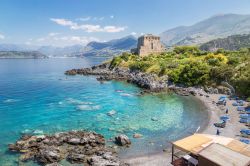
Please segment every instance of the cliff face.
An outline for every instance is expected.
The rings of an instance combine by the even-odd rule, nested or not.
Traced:
[[[220,48],[222,48],[226,50],[237,50],[241,48],[250,48],[250,34],[246,35],[236,35],[230,36],[226,38],[219,39],[213,40],[204,44],[203,43],[200,47],[201,50],[210,51],[215,51]]]

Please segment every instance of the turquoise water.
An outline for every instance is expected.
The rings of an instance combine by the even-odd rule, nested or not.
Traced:
[[[167,141],[175,140],[193,132],[203,123],[207,116],[201,103],[192,97],[181,97],[176,95],[158,94],[151,94],[139,95],[140,89],[133,85],[124,82],[112,81],[101,84],[92,76],[65,76],[64,71],[72,68],[87,67],[101,62],[104,59],[64,59],[26,60],[0,60],[0,161],[0,165],[17,165],[18,156],[11,154],[7,151],[7,144],[13,142],[20,137],[22,133],[43,134],[47,134],[75,129],[83,129],[92,130],[102,134],[108,139],[118,134],[123,133],[129,136],[132,140],[132,146],[128,149],[122,149],[120,153],[121,157],[129,157],[137,155],[143,155],[158,152],[168,145]],[[143,138],[137,139],[132,138],[133,133],[138,133],[143,134]],[[106,113],[114,109],[117,113],[112,117],[108,116]],[[158,121],[152,121],[151,118],[156,118]]]

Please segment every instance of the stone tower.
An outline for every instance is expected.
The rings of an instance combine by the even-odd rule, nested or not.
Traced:
[[[146,56],[153,53],[160,53],[165,51],[165,47],[163,45],[160,41],[160,37],[152,35],[153,34],[147,34],[149,35],[144,35],[138,38],[138,41],[137,48],[131,50],[131,52],[139,55],[140,56]]]

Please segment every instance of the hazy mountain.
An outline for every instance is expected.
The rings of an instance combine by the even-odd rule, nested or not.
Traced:
[[[246,34],[250,33],[250,15],[225,14],[223,15],[217,15],[202,21],[190,26],[182,26],[168,30],[160,34],[161,38],[162,41],[167,45],[184,45],[199,44],[207,42],[214,39],[226,37],[231,35],[240,34]]]
[[[106,42],[91,42],[85,47],[83,53],[82,51],[82,56],[112,56],[117,54],[121,54],[121,53],[126,51],[130,51],[130,49],[135,48],[137,44],[137,39],[133,36],[129,36],[119,39],[117,39]]]
[[[47,56],[37,51],[0,51],[0,59],[7,59],[5,58],[12,59],[41,59],[48,58]]]
[[[36,46],[29,45],[23,44],[0,44],[0,51],[30,51],[38,49],[40,47]]]
[[[74,45],[70,46],[63,47],[47,46],[42,46],[37,50],[39,51],[47,55],[47,56],[54,57],[70,57],[80,53],[84,50],[84,46],[82,45]]]
[[[214,51],[220,48],[222,48],[226,50],[237,50],[245,47],[250,48],[250,34],[246,35],[236,35],[230,36],[226,38],[221,38],[210,41],[201,45],[200,48],[200,49],[208,51]]]
[[[123,38],[119,39],[112,40],[107,42],[91,42],[86,45],[87,46],[79,45],[75,45],[63,47],[47,46],[39,46],[41,47],[28,45],[6,44],[0,44],[0,51],[37,51],[42,53],[50,57],[72,57],[93,56],[112,56],[118,54],[119,54],[125,51],[129,51],[132,48],[136,47],[137,41],[137,39],[133,36],[128,36]]]

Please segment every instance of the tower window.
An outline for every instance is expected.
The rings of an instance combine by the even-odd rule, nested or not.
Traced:
[[[153,43],[151,43],[151,49],[153,49]]]

